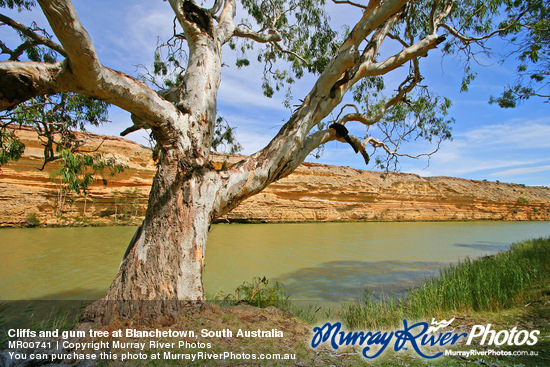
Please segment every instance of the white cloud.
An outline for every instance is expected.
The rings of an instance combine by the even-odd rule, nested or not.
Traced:
[[[243,75],[259,75],[257,74],[249,73],[247,69],[241,69],[239,72],[230,74],[226,72],[224,73],[218,94],[218,103],[230,105],[236,108],[247,109],[251,107],[265,108],[270,110],[287,111],[284,107],[281,99],[276,96],[273,98],[268,98],[264,96],[260,88],[261,84],[259,77],[253,78],[243,78]]]
[[[546,171],[550,171],[550,165],[545,165],[543,166],[527,167],[519,168],[515,168],[497,172],[491,173],[491,176],[510,176],[525,175],[540,172]]]
[[[253,132],[249,132],[237,129],[236,134],[238,142],[242,145],[244,149],[240,152],[241,154],[250,155],[264,148],[269,142],[273,137],[272,135],[262,134]]]
[[[531,149],[536,148],[550,148],[550,118],[542,118],[537,120],[527,121],[513,120],[505,123],[486,125],[479,128],[470,130],[457,136],[464,139],[469,143],[474,144],[480,144],[486,146],[507,146],[512,149],[525,148]]]
[[[108,41],[113,42],[113,48],[111,51],[119,58],[118,61],[124,63],[125,71],[133,74],[136,65],[140,64],[147,65],[151,65],[153,61],[153,56],[159,39],[164,40],[168,39],[172,33],[172,26],[173,14],[167,3],[157,3],[156,6],[152,4],[139,4],[131,7],[126,14],[121,14],[121,21],[119,25],[113,25],[113,32],[120,32],[121,36],[117,37],[109,37]]]
[[[403,171],[415,173],[425,176],[449,176],[479,179],[490,177],[503,181],[523,182],[529,184],[549,184],[541,175],[536,176],[535,173],[549,171],[548,161],[550,144],[550,125],[545,118],[523,121],[512,119],[501,123],[482,126],[476,126],[469,130],[456,134],[454,141],[444,143],[439,151],[432,157],[428,168],[418,167],[425,162],[410,161],[402,160]]]

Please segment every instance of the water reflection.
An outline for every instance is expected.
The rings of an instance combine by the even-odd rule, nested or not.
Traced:
[[[467,257],[475,258],[505,250],[514,242],[530,238],[550,235],[550,223],[544,222],[388,222],[384,223],[310,223],[306,224],[224,225],[216,226],[209,238],[206,255],[205,289],[212,294],[219,291],[230,292],[245,281],[250,281],[253,277],[262,276],[283,282],[292,293],[292,299],[325,300],[357,298],[361,296],[365,287],[375,292],[394,292],[400,294],[429,276],[436,274],[438,267]]]
[[[454,244],[454,246],[469,248],[487,252],[494,253],[506,251],[510,248],[510,244],[501,243],[497,242],[490,242],[486,241],[484,242],[480,242],[472,244]]]
[[[324,263],[317,267],[299,269],[294,272],[285,274],[276,279],[284,284],[293,300],[307,300],[338,301],[354,299],[359,299],[363,296],[366,289],[378,295],[385,294],[392,294],[399,297],[405,294],[408,290],[427,278],[438,275],[439,269],[448,264],[443,262],[412,262],[390,261],[373,262],[357,261],[335,261]]]

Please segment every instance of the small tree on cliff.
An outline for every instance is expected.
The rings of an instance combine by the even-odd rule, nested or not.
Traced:
[[[108,184],[105,175],[106,170],[113,176],[124,171],[128,167],[122,164],[116,162],[115,157],[105,157],[99,153],[89,154],[75,154],[68,150],[64,150],[59,153],[61,162],[59,168],[51,174],[51,179],[58,182],[58,201],[57,214],[60,215],[65,201],[66,195],[71,192],[84,196],[84,205],[82,215],[83,219],[86,215],[86,210],[89,191],[89,186],[95,181],[101,181],[104,185]]]
[[[65,58],[61,62],[0,61],[0,110],[10,110],[34,97],[62,92],[74,92],[116,105],[131,113],[136,126],[149,127],[160,151],[157,172],[154,178],[144,222],[134,237],[107,295],[89,308],[88,317],[102,316],[105,323],[113,316],[151,318],[176,314],[181,303],[168,302],[174,300],[192,303],[204,299],[202,280],[206,239],[211,222],[230,211],[245,199],[260,192],[269,184],[288,175],[315,149],[332,140],[348,141],[368,160],[367,147],[388,153],[378,164],[386,166],[402,154],[399,150],[402,141],[419,138],[437,141],[450,138],[449,120],[444,117],[451,102],[435,95],[422,83],[421,59],[438,47],[444,52],[473,52],[473,46],[484,47],[483,43],[494,35],[521,31],[523,18],[537,1],[441,1],[371,0],[362,4],[346,0],[332,0],[363,16],[341,36],[330,26],[324,0],[241,0],[242,11],[249,17],[238,24],[236,20],[237,0],[215,0],[211,8],[204,8],[192,0],[168,0],[181,30],[176,30],[166,59],[156,56],[154,74],[163,76],[170,66],[179,71],[173,80],[167,80],[164,89],[154,88],[130,76],[102,65],[92,40],[82,25],[70,0],[37,0],[60,43],[42,42]],[[247,52],[258,51],[257,60],[265,64],[263,79],[264,93],[269,96],[306,74],[316,75],[316,81],[278,133],[265,148],[229,167],[217,170],[209,162],[216,122],[216,97],[221,80],[222,50],[225,46],[238,52],[237,66],[248,66]],[[400,68],[396,75],[402,78],[390,96],[384,96],[384,77]],[[366,137],[361,140],[348,134],[343,125],[354,122],[366,125]],[[33,1],[13,0],[0,5],[29,4]],[[393,54],[380,50],[385,43],[392,43]],[[505,14],[498,25],[492,19],[501,12]],[[154,299],[159,302],[131,302]],[[186,54],[186,61],[177,57]],[[467,73],[465,83],[472,79]]]

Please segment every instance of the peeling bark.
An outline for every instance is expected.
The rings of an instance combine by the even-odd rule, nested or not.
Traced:
[[[141,228],[136,234],[134,244],[130,246],[121,264],[120,269],[106,296],[89,307],[85,312],[84,319],[104,324],[111,322],[115,317],[136,319],[152,322],[167,319],[176,319],[184,309],[194,309],[201,306],[204,301],[202,278],[206,240],[211,222],[212,197],[210,191],[217,184],[208,173],[209,168],[199,167],[186,171],[182,170],[181,157],[175,159],[164,156],[152,185],[146,216]]]
[[[0,94],[0,98],[7,100],[8,103],[12,104],[17,104],[28,99],[28,96],[32,96],[36,95],[38,88],[33,82],[32,76],[24,73],[16,74],[9,73],[4,70],[0,70],[0,83],[7,86]]]
[[[190,0],[183,1],[182,8],[185,19],[190,22],[195,24],[201,31],[207,34],[212,38],[214,38],[214,29],[212,17],[211,13],[206,9],[200,7]]]
[[[7,110],[11,109],[17,105],[39,95],[55,93],[72,90],[78,90],[73,76],[70,70],[67,69],[66,62],[61,62],[53,64],[34,62],[26,62],[6,61],[0,63],[0,110]]]

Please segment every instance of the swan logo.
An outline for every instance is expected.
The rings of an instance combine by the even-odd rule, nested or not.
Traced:
[[[454,318],[450,319],[449,321],[443,320],[439,322],[434,318],[432,318],[431,325],[433,325],[428,327],[427,333],[432,333],[432,334],[436,332],[440,329],[442,329],[448,327],[454,320]]]

